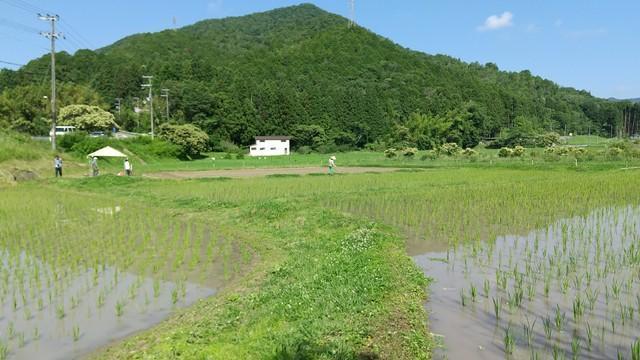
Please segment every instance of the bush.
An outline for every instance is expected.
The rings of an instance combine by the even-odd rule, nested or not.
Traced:
[[[387,148],[387,144],[386,144],[383,142],[377,141],[373,143],[369,143],[364,146],[364,149],[368,151],[377,152],[382,152]]]
[[[554,146],[559,145],[561,141],[561,135],[555,132],[549,132],[542,135],[538,136],[537,143],[538,146],[546,147],[550,147]]]
[[[302,146],[295,151],[299,154],[300,154],[304,155],[309,154],[312,152],[312,148],[309,146]]]
[[[235,144],[232,142],[225,140],[221,140],[217,145],[212,147],[213,152],[233,153],[237,153],[241,151],[240,147],[239,147]]]
[[[386,158],[393,158],[397,157],[397,150],[394,148],[389,148],[384,151],[384,154]]]
[[[339,150],[337,145],[333,143],[328,143],[326,144],[320,145],[316,147],[317,152],[324,154],[336,153]]]
[[[223,157],[224,160],[231,160],[235,157],[232,156],[234,155],[230,153],[225,153]]]
[[[420,159],[424,161],[427,160],[433,160],[437,159],[439,155],[437,151],[435,150],[429,150],[425,152],[425,153]]]
[[[102,148],[106,146],[112,145],[108,138],[102,137],[86,137],[81,141],[74,144],[71,148],[72,151],[82,156],[85,156]]]
[[[183,158],[194,158],[207,150],[207,145],[209,140],[209,136],[199,128],[191,124],[180,125],[164,124],[159,127],[158,133],[159,137],[179,147],[179,156]]]
[[[512,156],[515,157],[523,157],[525,154],[525,148],[521,146],[517,146],[513,149],[511,157]]]
[[[238,153],[237,155],[236,153],[236,158],[237,160],[241,160],[245,158],[245,155],[242,153]]]
[[[506,147],[503,147],[499,150],[498,155],[499,157],[504,158],[510,157],[514,155],[513,154],[514,150],[510,148]]]
[[[462,151],[457,143],[446,143],[442,145],[441,145],[439,149],[440,153],[445,155],[448,156],[456,156]]]
[[[473,149],[469,148],[467,148],[462,151],[462,155],[467,156],[465,157],[470,157],[477,156],[477,152]]]
[[[419,150],[416,148],[406,148],[402,150],[402,155],[407,159],[413,159]]]
[[[70,133],[63,136],[59,136],[56,138],[57,144],[59,147],[67,151],[71,150],[74,145],[83,141],[88,138],[88,133],[81,131],[75,131],[77,132]]]

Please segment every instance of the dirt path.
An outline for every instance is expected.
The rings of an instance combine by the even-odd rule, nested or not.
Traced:
[[[151,173],[143,175],[146,177],[160,179],[188,179],[211,178],[219,177],[240,178],[261,177],[271,175],[298,175],[319,174],[326,173],[328,169],[321,167],[300,167],[298,168],[264,168],[242,169],[218,170],[196,171],[172,171]],[[398,168],[376,167],[340,167],[337,172],[344,174],[354,174],[371,172],[380,173],[393,172],[401,169]]]

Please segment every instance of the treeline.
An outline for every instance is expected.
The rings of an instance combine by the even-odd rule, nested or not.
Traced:
[[[482,139],[493,139],[520,133],[541,133],[548,132],[608,135],[629,134],[633,126],[626,125],[622,113],[640,114],[640,105],[629,102],[613,102],[592,97],[589,93],[559,86],[525,71],[517,73],[500,71],[495,64],[468,64],[443,55],[431,56],[403,48],[362,28],[347,28],[345,19],[323,11],[312,5],[301,5],[243,17],[204,21],[181,29],[131,36],[98,51],[80,50],[73,56],[61,52],[57,58],[58,77],[62,84],[60,98],[63,104],[82,103],[102,106],[114,112],[114,99],[122,98],[122,108],[117,120],[124,129],[149,131],[148,112],[133,112],[134,107],[148,110],[141,84],[143,75],[154,75],[154,109],[160,122],[193,123],[208,133],[213,143],[228,140],[240,145],[248,145],[256,135],[293,135],[298,147],[363,147],[369,144],[389,144],[412,141],[422,148],[453,141],[463,146],[472,146]],[[0,71],[0,122],[22,131],[40,135],[46,131],[46,108],[48,57],[44,56],[15,71]],[[158,96],[162,88],[169,88],[170,116],[166,119],[164,99]]]

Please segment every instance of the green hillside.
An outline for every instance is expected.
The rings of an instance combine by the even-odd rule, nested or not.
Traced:
[[[306,4],[240,17],[204,21],[176,30],[133,35],[97,51],[82,50],[73,55],[58,54],[58,77],[63,84],[60,96],[61,105],[79,102],[93,103],[109,108],[116,97],[124,98],[121,122],[126,129],[147,130],[148,118],[133,113],[134,98],[145,98],[141,89],[142,75],[153,75],[157,96],[162,88],[170,88],[172,121],[196,123],[210,134],[214,142],[223,139],[246,145],[257,135],[292,134],[299,140],[297,145],[359,147],[380,141],[430,144],[434,141],[417,141],[405,133],[417,127],[409,120],[412,113],[420,113],[432,122],[444,124],[445,132],[438,141],[454,141],[466,146],[474,145],[482,138],[495,138],[507,129],[528,134],[549,131],[608,134],[621,123],[622,108],[630,103],[615,103],[592,97],[589,93],[563,87],[525,71],[517,73],[500,71],[495,64],[468,64],[444,55],[429,55],[404,48],[363,28],[348,28],[346,19]],[[15,72],[6,70],[0,71],[0,120],[21,131],[40,133],[46,131],[46,106],[41,99],[47,92],[48,55]],[[158,96],[155,110],[164,122],[164,100]]]

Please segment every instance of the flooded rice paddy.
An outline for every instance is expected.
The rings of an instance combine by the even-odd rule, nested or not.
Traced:
[[[578,359],[631,359],[632,345],[640,338],[640,208],[633,207],[599,209],[584,217],[576,217],[559,221],[546,228],[533,231],[525,236],[501,236],[490,242],[475,242],[443,252],[428,253],[414,257],[415,261],[434,282],[430,288],[430,299],[426,306],[430,317],[430,328],[443,345],[433,356],[439,359]]]
[[[65,359],[81,357],[112,342],[155,325],[177,310],[216,293],[227,282],[240,275],[253,260],[253,253],[250,248],[207,225],[184,220],[159,210],[132,206],[107,199],[71,196],[55,199],[37,191],[27,193],[8,190],[3,193],[0,212],[0,359]]]

